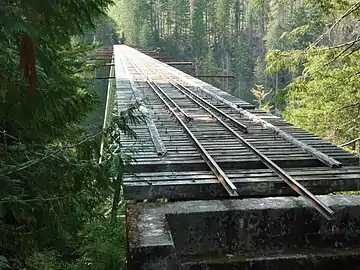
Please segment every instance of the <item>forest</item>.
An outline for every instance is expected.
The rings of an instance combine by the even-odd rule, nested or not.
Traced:
[[[359,1],[350,1],[334,0],[330,1],[300,0],[163,0],[119,0],[109,14],[116,21],[118,31],[124,35],[127,43],[156,49],[167,52],[181,59],[194,61],[193,75],[216,74],[234,75],[236,79],[208,79],[208,82],[225,90],[249,102],[255,102],[263,108],[284,117],[291,122],[336,143],[341,144],[359,137],[360,132],[359,76]]]
[[[234,75],[234,79],[208,79],[208,82],[320,136],[336,144],[341,145],[360,137],[360,1],[350,0],[78,0],[59,1],[45,0],[2,0],[0,6],[0,112],[1,116],[0,129],[0,269],[126,269],[126,251],[124,225],[124,204],[121,187],[122,174],[131,166],[132,158],[121,146],[119,139],[121,134],[136,137],[130,126],[144,121],[137,104],[130,104],[126,111],[116,112],[111,96],[107,96],[108,81],[95,79],[108,76],[112,69],[94,58],[104,46],[116,44],[122,39],[127,45],[141,46],[168,53],[180,60],[193,61],[193,68],[186,71],[193,75],[223,74]],[[349,151],[360,152],[360,141],[347,146]],[[100,157],[100,147],[104,147],[104,154]],[[110,117],[105,119],[105,107]]]

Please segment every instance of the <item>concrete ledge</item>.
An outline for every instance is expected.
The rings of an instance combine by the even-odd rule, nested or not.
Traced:
[[[127,209],[127,221],[129,264],[129,269],[182,269],[219,269],[227,255],[233,258],[244,258],[239,261],[235,263],[244,265],[233,268],[234,262],[225,264],[231,267],[222,269],[250,269],[246,265],[259,265],[257,269],[282,269],[289,264],[296,265],[305,258],[306,264],[313,265],[311,256],[318,256],[323,265],[336,261],[340,263],[345,257],[358,258],[358,252],[349,253],[349,249],[360,250],[360,196],[351,195],[347,196],[318,196],[322,201],[330,206],[336,213],[335,221],[328,221],[319,214],[300,197],[286,197],[236,200],[195,201],[162,204],[154,203],[129,205]],[[199,263],[203,257],[212,259],[211,264],[208,268],[203,268]],[[258,262],[252,262],[256,258],[268,258]],[[323,250],[337,250],[332,253],[327,253]],[[198,258],[194,263],[191,258]],[[306,252],[310,250],[317,254]],[[286,269],[301,269],[296,267]]]
[[[141,210],[140,204],[135,205],[128,205],[127,210],[127,229],[128,251],[128,265],[129,269],[154,269],[152,270],[160,269],[176,269],[178,262],[175,251],[175,248],[169,230],[165,227],[166,223],[164,214],[160,215],[157,213],[156,208],[143,212]],[[141,211],[143,213],[139,215]]]
[[[242,257],[238,258],[229,256],[221,258],[204,259],[198,258],[183,258],[191,261],[181,264],[181,270],[236,270],[234,269],[253,270],[307,270],[311,269],[324,270],[332,270],[347,269],[351,270],[360,269],[360,249],[353,250],[339,251],[335,249],[324,252],[312,252],[306,251],[302,254],[290,254],[262,257],[256,257],[250,258]]]

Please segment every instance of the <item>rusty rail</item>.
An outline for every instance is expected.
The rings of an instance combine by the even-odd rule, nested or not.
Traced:
[[[212,111],[201,103],[205,104],[214,110],[214,105],[209,106],[207,102],[194,92],[178,82],[172,83],[173,79],[169,76],[153,68],[149,69],[163,77],[167,77],[169,82],[191,100],[205,110],[223,126],[227,130],[243,143],[243,145],[258,158],[262,163],[276,174],[296,192],[300,195],[327,219],[332,220],[335,213],[329,207],[319,200],[308,190],[288,174],[269,158],[239,134],[222,119]],[[156,94],[177,119],[202,154],[202,156],[211,169],[218,178],[230,195],[237,196],[236,188],[219,166],[212,158],[190,130],[172,108],[161,95],[158,90],[172,102],[176,106],[176,102],[171,99],[159,86],[154,85],[151,81],[151,79],[142,72],[132,60],[132,63],[139,73],[143,75],[150,86]],[[231,118],[227,117],[227,114],[223,112],[222,116],[231,122],[232,122]],[[216,107],[216,112],[222,111],[217,108]]]
[[[217,112],[221,111],[213,105],[206,101],[187,87],[178,83],[173,83],[174,81],[172,78],[165,74],[159,73],[163,77],[167,77],[171,85],[180,91],[195,103],[208,112],[214,118],[225,128],[232,134],[240,140],[245,147],[257,157],[258,157],[263,164],[270,169],[277,175],[286,183],[297,193],[303,197],[307,201],[325,217],[329,220],[333,219],[334,212],[326,205],[319,200],[308,190],[292,177],[288,174],[269,158],[264,154],[260,152],[257,148],[250,143],[214,113],[203,105],[198,101],[199,100],[203,102],[213,109],[216,108]],[[221,115],[231,122],[236,121],[236,120],[226,114],[227,113],[222,112]],[[197,100],[193,97],[196,97],[198,100]]]
[[[147,83],[150,87],[176,119],[188,135],[191,140],[200,153],[202,157],[206,163],[229,194],[231,196],[239,196],[237,189],[225,173],[203,146],[198,140],[185,123],[179,116],[169,103],[164,99],[163,94],[172,104],[176,104],[163,90],[163,89],[142,72],[138,66],[132,61],[128,59],[130,63],[134,66],[138,73],[142,75],[145,79]],[[177,104],[176,107],[180,107]]]

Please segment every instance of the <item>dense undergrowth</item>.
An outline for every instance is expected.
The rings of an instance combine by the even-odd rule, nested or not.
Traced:
[[[103,80],[95,80],[95,76],[108,76],[109,70],[100,63],[91,60],[101,45],[110,45],[116,41],[113,21],[105,15],[111,0],[62,1],[54,5],[52,0],[26,1],[22,0],[4,0],[0,5],[0,155],[0,269],[125,269],[124,211],[121,198],[121,177],[130,164],[131,157],[125,154],[123,147],[118,147],[120,132],[128,136],[136,137],[129,127],[143,120],[136,103],[123,112],[115,112],[106,129],[102,129],[104,118],[107,82]],[[99,165],[99,147],[103,139],[105,147],[102,161]]]

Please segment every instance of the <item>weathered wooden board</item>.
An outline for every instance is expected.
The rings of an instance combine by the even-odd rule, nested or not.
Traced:
[[[210,171],[195,171],[194,172],[146,173],[139,174],[136,176],[126,176],[124,180],[124,192],[126,199],[139,200],[150,199],[167,198],[171,200],[206,199],[211,199],[221,197],[227,198],[227,194]],[[316,194],[326,194],[337,191],[357,190],[360,189],[360,167],[352,167],[336,169],[331,169],[324,167],[319,168],[295,169],[288,169],[287,172],[312,192]],[[260,169],[256,170],[227,170],[225,171],[238,190],[240,197],[251,197],[274,196],[295,195],[294,191],[285,184],[284,182],[268,169]]]
[[[148,110],[152,112],[151,120],[164,147],[167,151],[166,156],[161,157],[157,156],[154,145],[154,139],[149,132],[149,125],[133,126],[134,131],[138,134],[140,141],[136,142],[129,138],[123,137],[122,142],[125,147],[133,147],[139,151],[134,155],[137,161],[133,167],[133,172],[140,175],[138,181],[131,178],[124,178],[124,193],[126,198],[138,200],[163,196],[175,199],[184,199],[207,198],[212,194],[216,196],[226,196],[225,192],[212,176],[208,173],[204,175],[198,174],[209,169],[187,136],[156,95],[149,87],[144,78],[124,56],[122,62],[133,78],[133,85],[127,85],[118,80],[117,105],[120,110],[127,108],[131,102],[135,102],[134,92],[142,96]],[[239,134],[282,168],[290,171],[292,167],[303,173],[296,176],[312,191],[316,193],[324,193],[337,190],[350,190],[358,187],[359,177],[359,171],[335,172],[326,167],[322,170],[314,171],[314,167],[325,165],[319,160],[338,161],[344,166],[359,166],[359,158],[327,141],[323,140],[317,136],[294,126],[278,117],[257,109],[252,105],[178,70],[148,57],[147,62],[155,66],[164,73],[175,79],[184,81],[196,94],[248,127],[248,133],[244,134],[239,130]],[[227,131],[205,111],[179,91],[160,75],[147,68],[145,63],[135,63],[149,76],[188,114],[195,119],[187,124],[189,128],[223,170],[245,169],[252,170],[251,176],[246,176],[247,181],[243,181],[244,177],[232,179],[243,196],[293,195],[294,193],[279,178],[264,172],[265,166],[231,134]],[[179,178],[170,180],[169,178],[159,179],[155,177],[156,172],[165,175],[171,173],[180,174]],[[143,181],[141,177],[147,173],[151,173]],[[189,176],[195,174],[195,182]],[[309,175],[310,171],[315,175]]]

